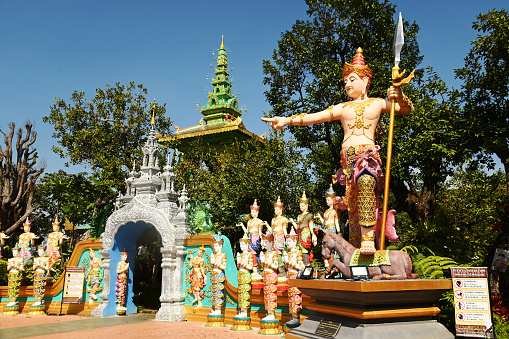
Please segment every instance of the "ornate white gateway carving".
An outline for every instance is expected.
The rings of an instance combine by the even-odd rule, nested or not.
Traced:
[[[174,182],[173,167],[166,165],[163,182],[157,159],[160,148],[157,142],[153,118],[151,129],[143,150],[144,158],[139,174],[133,169],[129,174],[127,195],[119,197],[120,207],[108,218],[104,232],[101,236],[103,247],[99,252],[103,257],[104,281],[104,287],[100,296],[103,300],[99,306],[92,311],[92,316],[106,316],[113,315],[109,310],[115,307],[116,299],[111,297],[111,292],[115,290],[116,270],[109,267],[113,257],[117,257],[122,248],[122,240],[131,244],[138,239],[128,238],[132,236],[137,238],[142,232],[136,232],[138,227],[146,227],[151,224],[160,233],[162,240],[162,261],[161,306],[156,316],[156,320],[165,321],[184,321],[186,317],[184,306],[184,296],[181,283],[183,257],[185,256],[184,240],[190,233],[190,228],[186,221],[187,205],[188,198],[185,188],[178,194],[173,190]],[[115,261],[112,266],[116,267]]]

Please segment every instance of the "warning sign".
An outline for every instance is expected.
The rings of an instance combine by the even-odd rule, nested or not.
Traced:
[[[451,268],[451,274],[453,283],[456,329],[456,335],[466,337],[492,338],[494,337],[491,317],[487,279],[487,267],[458,267],[456,268]]]

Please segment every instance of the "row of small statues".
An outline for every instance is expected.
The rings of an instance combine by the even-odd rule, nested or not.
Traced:
[[[35,301],[30,307],[30,314],[44,314],[44,306],[42,303],[47,279],[51,272],[55,272],[55,267],[59,265],[61,261],[60,247],[64,239],[69,239],[60,230],[60,224],[57,217],[52,225],[53,231],[48,236],[47,245],[45,248],[42,244],[37,247],[38,257],[33,258],[32,251],[36,242],[34,241],[40,238],[31,232],[31,221],[27,218],[23,225],[24,231],[19,237],[18,241],[12,249],[13,258],[8,259],[7,269],[8,273],[8,296],[9,302],[4,308],[4,314],[16,314],[18,311],[18,306],[17,299],[22,278],[26,266],[32,264],[34,273],[33,282],[34,291],[33,296]],[[9,237],[3,233],[0,233],[0,246],[3,246]]]
[[[267,322],[275,321],[275,312],[277,305],[278,271],[279,266],[278,253],[274,248],[275,238],[274,234],[269,232],[261,234],[262,246],[266,251],[260,254],[260,264],[263,268],[264,302],[267,316],[261,320]],[[254,261],[255,256],[250,251],[250,239],[245,235],[240,241],[241,253],[237,253],[236,260],[238,271],[238,301],[239,311],[233,320],[242,320],[249,319],[247,313],[250,306],[250,298],[252,275],[255,266]],[[210,259],[211,269],[210,278],[212,294],[212,309],[209,316],[219,316],[224,303],[225,270],[227,259],[226,254],[222,252],[223,241],[222,237],[216,237],[213,247],[214,251]],[[287,279],[295,279],[298,272],[305,267],[302,251],[297,247],[299,235],[292,229],[290,233],[286,235],[286,245],[288,250],[284,252],[283,260],[286,271]],[[190,257],[191,268],[190,279],[194,298],[193,303],[197,302],[197,308],[201,306],[201,302],[203,295],[201,291],[208,279],[205,272],[203,255],[205,251],[204,245],[198,249],[197,255]],[[300,323],[300,312],[302,308],[302,295],[298,288],[290,287],[288,291],[289,307],[292,318],[286,325],[294,327]]]
[[[8,303],[4,309],[4,314],[14,314],[18,312],[18,304],[17,300],[19,293],[19,289],[24,271],[26,266],[32,263],[33,267],[34,275],[33,281],[34,291],[33,297],[35,301],[30,307],[30,314],[44,314],[44,306],[42,303],[47,279],[50,275],[61,262],[61,257],[60,248],[64,239],[70,239],[60,231],[60,223],[57,217],[52,224],[53,230],[48,236],[47,245],[45,248],[42,244],[37,247],[38,257],[33,257],[32,252],[35,242],[40,237],[31,232],[31,222],[28,218],[23,225],[24,231],[19,237],[18,241],[12,249],[13,257],[8,259],[7,269],[8,273]],[[97,258],[94,249],[89,250],[90,261],[87,273],[86,280],[88,286],[89,298],[89,304],[97,300],[97,295],[102,289],[101,285],[103,278],[102,267],[102,260]],[[129,265],[126,261],[127,257],[127,252],[122,252],[122,259],[117,268],[117,301],[119,312],[125,313],[125,297],[127,289],[127,280]],[[0,231],[0,246],[3,246],[9,237]]]
[[[274,212],[276,217],[272,219],[271,225],[264,221],[258,218],[260,207],[257,203],[257,199],[250,207],[251,213],[251,218],[247,223],[247,227],[241,222],[236,225],[243,228],[244,232],[249,237],[249,251],[257,256],[257,260],[260,261],[259,255],[261,248],[261,238],[263,226],[266,226],[268,232],[274,236],[273,246],[278,255],[279,266],[282,272],[283,262],[282,257],[288,235],[288,224],[292,224],[292,232],[295,228],[297,235],[297,247],[302,253],[305,266],[310,266],[310,255],[312,246],[317,246],[317,238],[315,232],[315,219],[319,220],[323,228],[331,231],[335,233],[341,233],[341,226],[340,215],[335,206],[336,200],[336,195],[331,184],[329,189],[325,193],[328,208],[325,212],[323,217],[319,214],[314,215],[308,211],[309,205],[309,201],[304,191],[299,201],[299,206],[302,213],[297,218],[297,222],[282,215],[284,205],[281,201],[279,196],[274,206]]]

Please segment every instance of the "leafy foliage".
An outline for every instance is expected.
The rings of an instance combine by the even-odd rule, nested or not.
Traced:
[[[36,183],[39,177],[44,172],[44,167],[36,168],[38,155],[34,145],[36,141],[37,134],[33,129],[33,124],[28,121],[25,125],[25,131],[20,127],[15,134],[15,125],[12,121],[9,125],[9,131],[5,132],[0,129],[0,133],[3,133],[5,146],[0,146],[0,230],[9,235],[19,228],[26,219],[31,216],[35,209],[32,203],[36,188]]]
[[[413,263],[414,267],[414,272],[418,274],[419,278],[428,279],[441,279],[445,278],[442,270],[458,266],[456,262],[450,258],[437,256],[429,256],[417,261]]]
[[[124,178],[135,161],[139,161],[142,156],[140,142],[147,134],[152,114],[155,116],[159,132],[166,135],[170,134],[171,120],[164,116],[166,110],[165,105],[161,106],[154,103],[149,112],[146,102],[147,89],[132,82],[127,85],[117,83],[113,86],[106,85],[106,89],[96,89],[96,96],[89,102],[85,99],[85,93],[76,91],[71,96],[71,104],[59,98],[56,99],[49,116],[43,117],[43,121],[52,124],[56,130],[52,137],[57,138],[59,146],[54,146],[52,150],[63,158],[68,157],[71,164],[88,164],[94,172],[94,176],[105,185],[124,192],[125,187]]]
[[[185,184],[191,198],[195,201],[207,202],[213,212],[212,220],[217,230],[233,239],[238,239],[241,235],[241,230],[233,226],[248,213],[255,198],[261,207],[259,217],[270,222],[273,215],[273,204],[279,195],[285,204],[285,213],[298,213],[298,199],[309,183],[309,174],[303,166],[303,155],[295,146],[295,141],[285,141],[282,133],[275,131],[263,145],[254,140],[229,145],[227,150],[210,149],[198,141],[180,160],[176,167],[177,180],[181,185]]]
[[[271,61],[263,60],[264,84],[270,87],[265,93],[266,99],[272,107],[271,115],[287,116],[302,112],[315,112],[323,109],[332,104],[336,104],[347,100],[342,79],[342,70],[344,62],[350,62],[357,48],[362,47],[367,61],[374,74],[370,88],[370,96],[385,97],[385,91],[390,85],[390,71],[394,60],[391,52],[393,37],[390,32],[394,32],[395,24],[394,20],[395,6],[387,1],[370,0],[366,1],[308,0],[310,21],[296,21],[291,30],[283,33]],[[315,172],[319,187],[328,187],[331,175],[340,167],[340,154],[343,132],[341,124],[337,121],[310,126],[289,128],[300,146],[310,151],[308,156]],[[407,68],[415,67],[422,61],[416,39],[418,27],[415,23],[409,26],[407,22],[405,35],[406,45],[402,53],[402,62]]]

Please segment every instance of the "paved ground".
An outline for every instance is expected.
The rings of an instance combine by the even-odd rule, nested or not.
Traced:
[[[99,318],[84,317],[72,315],[56,316],[31,316],[23,315],[7,316],[0,315],[0,339],[30,338],[35,339],[67,339],[74,338],[113,339],[120,338],[124,339],[133,338],[185,338],[189,339],[210,338],[231,338],[235,339],[246,338],[257,338],[268,337],[257,334],[258,329],[254,327],[252,331],[241,332],[231,331],[229,326],[222,328],[207,328],[204,323],[190,322],[177,323],[155,322],[155,314],[139,314],[120,317],[115,316],[111,317]],[[278,339],[281,336],[269,336]]]

